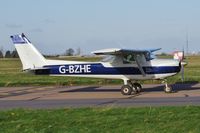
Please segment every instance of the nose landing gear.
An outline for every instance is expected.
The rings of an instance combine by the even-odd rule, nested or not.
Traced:
[[[164,79],[162,83],[164,83],[165,84],[164,89],[165,93],[172,93],[172,87],[168,85],[166,78],[165,81]]]

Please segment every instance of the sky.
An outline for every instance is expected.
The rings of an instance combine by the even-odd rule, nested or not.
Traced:
[[[12,50],[15,49],[9,37],[10,35],[24,33],[42,54],[58,54],[63,53],[66,49],[71,48],[75,49],[80,48],[83,54],[88,54],[92,51],[100,49],[109,48],[143,49],[162,48],[161,52],[172,52],[176,50],[182,50],[184,46],[186,49],[186,37],[188,33],[189,47],[189,52],[200,51],[200,0],[0,0],[0,48]]]

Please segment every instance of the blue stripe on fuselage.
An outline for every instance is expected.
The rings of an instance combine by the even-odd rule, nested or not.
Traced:
[[[97,63],[93,64],[83,64],[59,65],[50,65],[44,66],[51,70],[49,74],[55,75],[53,74],[70,75],[90,74],[93,75],[136,75],[141,74],[140,70],[136,67],[105,67],[100,63]],[[143,67],[145,73],[148,74],[163,74],[172,73],[176,73],[180,71],[180,67],[178,66],[158,66],[154,67]]]

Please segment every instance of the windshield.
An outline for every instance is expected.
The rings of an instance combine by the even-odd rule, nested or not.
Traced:
[[[150,52],[149,52],[145,53],[146,62],[147,61],[149,61],[155,58],[156,58],[156,56]]]
[[[112,63],[114,61],[115,57],[116,56],[108,55],[102,58],[104,59],[100,60],[103,62],[108,62]]]

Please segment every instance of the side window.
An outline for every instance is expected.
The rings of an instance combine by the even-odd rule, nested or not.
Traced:
[[[146,60],[149,61],[151,60],[151,55],[148,51],[145,55]]]
[[[130,64],[135,62],[135,59],[133,54],[126,54],[128,55],[124,55],[123,58],[123,63],[126,64]]]

